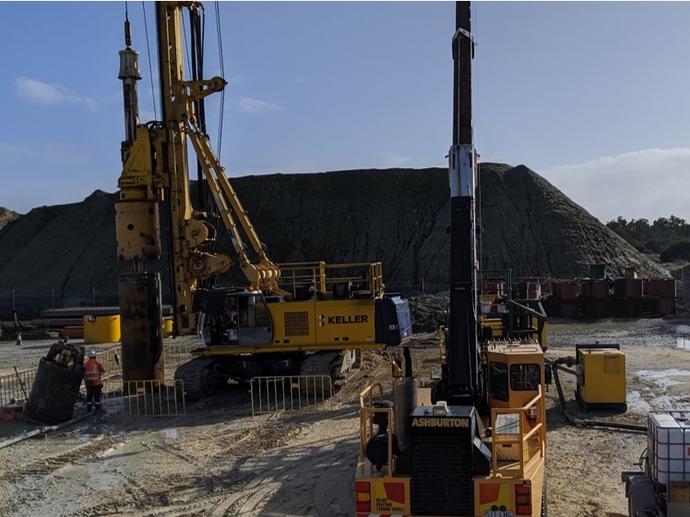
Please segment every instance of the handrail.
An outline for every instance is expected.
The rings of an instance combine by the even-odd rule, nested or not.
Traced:
[[[393,474],[392,466],[393,454],[393,409],[389,407],[383,408],[376,408],[372,407],[374,398],[374,389],[378,386],[379,397],[383,399],[383,388],[381,382],[368,385],[368,386],[360,392],[360,449],[359,462],[366,460],[366,445],[371,435],[373,435],[373,415],[379,413],[383,413],[387,414],[389,424],[387,430],[387,474],[390,478]]]
[[[382,384],[379,382],[368,385],[364,390],[360,391],[360,408],[364,408],[364,397],[369,396],[369,404],[371,407],[372,401],[372,395],[371,393],[374,388],[377,387],[379,388],[379,394],[382,399],[384,395]]]
[[[312,261],[308,262],[292,262],[276,264],[282,273],[281,282],[285,289],[294,293],[297,286],[303,286],[312,285],[322,293],[327,293],[332,285],[350,282],[366,282],[368,290],[375,296],[379,295],[384,289],[382,266],[381,262],[364,262],[329,264],[322,261]],[[351,270],[351,274],[339,275],[338,271]]]
[[[504,469],[503,473],[507,471],[514,473],[519,477],[524,477],[525,465],[535,457],[535,455],[531,455],[525,460],[525,444],[538,433],[540,440],[540,445],[538,453],[543,458],[545,453],[544,449],[545,443],[545,418],[544,397],[541,385],[540,385],[536,396],[520,408],[492,408],[491,413],[491,421],[493,432],[493,441],[495,446],[499,441],[504,445],[516,445],[520,447],[519,454],[519,468],[514,468]],[[518,433],[496,434],[496,420],[498,415],[510,415],[518,415]],[[536,424],[526,433],[524,427],[528,411],[537,404],[541,410],[538,413]],[[492,468],[491,477],[499,477],[497,446],[494,449],[492,456]]]
[[[537,424],[524,436],[523,440],[526,441],[530,438],[537,432],[535,431],[540,431],[543,425],[541,422]]]

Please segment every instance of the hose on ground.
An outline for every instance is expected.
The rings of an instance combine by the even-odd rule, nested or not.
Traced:
[[[634,433],[647,433],[647,427],[642,425],[603,421],[577,417],[573,415],[567,410],[566,401],[560,381],[558,373],[559,369],[574,375],[575,372],[563,366],[557,361],[550,361],[554,381],[556,385],[561,411],[570,424],[580,427],[599,428],[614,431],[618,431]]]

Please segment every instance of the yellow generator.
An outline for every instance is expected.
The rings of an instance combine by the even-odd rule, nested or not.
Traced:
[[[575,370],[577,378],[576,398],[579,404],[586,410],[597,407],[626,410],[626,386],[625,355],[618,344],[597,344],[590,345],[576,345],[576,366]]]

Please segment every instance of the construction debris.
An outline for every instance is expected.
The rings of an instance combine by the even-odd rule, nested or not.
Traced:
[[[73,345],[62,338],[51,346],[45,358],[41,358],[25,410],[25,414],[28,419],[45,424],[54,424],[66,421],[72,418],[74,406],[78,396],[84,372],[84,351],[83,347]]]

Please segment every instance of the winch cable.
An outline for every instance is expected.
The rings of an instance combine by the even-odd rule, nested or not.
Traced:
[[[144,1],[141,1],[144,21],[147,55],[147,59],[149,74],[153,109],[154,115],[154,119],[158,121],[157,112],[156,101],[154,83],[152,71],[152,62],[150,48],[149,36],[147,20],[146,9],[146,5]]]
[[[558,369],[575,376],[575,371],[565,367],[557,361],[547,361],[550,364],[559,399],[559,403],[561,411],[570,424],[578,427],[599,428],[605,430],[647,434],[647,427],[642,425],[612,422],[576,417],[568,411],[566,401],[558,373]]]
[[[224,58],[222,35],[222,25],[221,23],[219,1],[214,1],[216,20],[216,27],[218,51],[218,55],[221,78],[226,79],[225,75]],[[221,90],[219,119],[217,149],[216,152],[219,161],[221,156],[223,132],[224,114],[225,89]]]

